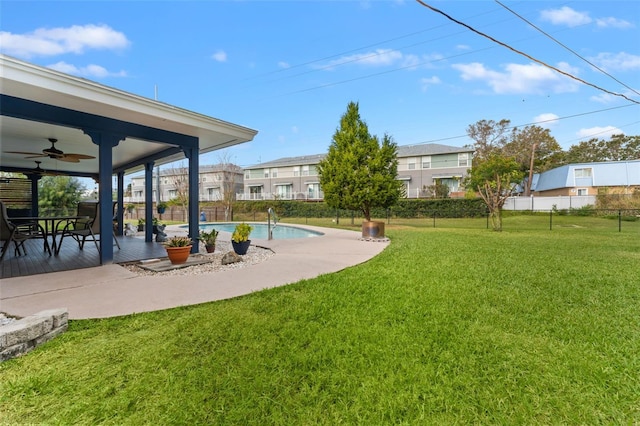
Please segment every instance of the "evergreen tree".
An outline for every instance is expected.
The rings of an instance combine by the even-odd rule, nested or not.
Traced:
[[[340,125],[334,134],[327,156],[319,163],[318,170],[325,201],[331,208],[357,210],[361,211],[367,221],[371,221],[371,210],[375,207],[387,208],[395,204],[401,195],[403,186],[397,179],[397,145],[393,142],[391,137],[385,134],[381,143],[377,136],[369,135],[368,125],[360,118],[358,103],[349,102],[346,113],[341,117]]]

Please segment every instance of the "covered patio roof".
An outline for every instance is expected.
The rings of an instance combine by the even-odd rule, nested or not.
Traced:
[[[143,170],[146,162],[151,159],[160,164],[185,158],[180,149],[173,149],[184,144],[185,136],[198,139],[200,154],[253,140],[256,134],[255,130],[116,89],[98,83],[18,60],[4,55],[0,55],[0,170],[32,169],[36,167],[35,160],[42,161],[41,166],[44,170],[65,171],[73,174],[97,177],[99,168],[98,147],[80,125],[94,127],[105,123],[100,118],[106,118],[115,126],[114,131],[126,130],[129,135],[112,149],[112,166],[114,174],[122,170],[128,173]],[[33,158],[11,152],[31,152],[38,154],[51,146],[49,138],[57,139],[56,148],[66,153],[82,154],[97,157],[73,163],[47,157]],[[78,112],[75,120],[67,115],[69,111]],[[130,132],[135,125],[136,131]]]
[[[42,161],[41,169],[69,175],[93,177],[100,183],[99,190],[100,210],[100,230],[110,229],[112,225],[112,175],[118,176],[117,193],[119,225],[122,229],[122,207],[125,173],[145,170],[146,200],[145,221],[152,222],[152,169],[156,165],[187,158],[189,170],[189,234],[195,239],[198,233],[198,182],[199,154],[231,146],[252,140],[257,131],[120,90],[2,55],[0,55],[0,171],[27,172],[32,180],[32,191],[37,198],[37,181],[43,173],[31,173],[36,167],[35,161]],[[113,247],[109,244],[101,244],[100,264],[113,262]],[[151,229],[147,226],[145,241],[152,241]],[[32,211],[37,217],[37,203],[33,203]],[[198,245],[194,244],[191,252],[198,252]]]

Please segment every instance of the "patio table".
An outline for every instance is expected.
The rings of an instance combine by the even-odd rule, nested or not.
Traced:
[[[39,223],[40,221],[44,222],[44,237],[46,241],[50,235],[52,239],[51,247],[54,253],[58,253],[57,244],[58,244],[56,239],[57,229],[60,223],[72,220],[85,219],[89,219],[89,216],[45,216],[39,217],[18,217],[8,218],[17,225],[26,224],[33,222]],[[51,255],[52,251],[48,249],[49,255]]]

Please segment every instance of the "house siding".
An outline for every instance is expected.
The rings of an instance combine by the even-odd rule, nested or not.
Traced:
[[[536,176],[533,181],[534,196],[583,195],[597,195],[602,192],[624,194],[632,193],[640,187],[640,160],[594,163],[583,163],[567,165],[547,171]]]
[[[422,144],[424,145],[398,146],[398,175],[405,185],[407,198],[427,197],[427,188],[439,181],[450,186],[451,196],[464,196],[460,183],[466,175],[471,163],[473,150],[466,148],[453,147],[437,144]],[[325,155],[319,154],[309,156],[284,158],[256,165],[245,169],[244,193],[236,195],[238,199],[253,200],[278,198],[296,200],[321,200],[325,197],[320,187],[317,165]]]

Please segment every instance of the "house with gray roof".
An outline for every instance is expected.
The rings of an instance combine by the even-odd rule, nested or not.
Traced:
[[[533,196],[579,196],[596,195],[604,193],[615,194],[631,194],[635,191],[640,190],[640,158],[639,160],[589,163],[579,163],[566,165],[535,175],[532,181]]]
[[[404,182],[408,198],[429,197],[429,186],[440,183],[448,186],[452,197],[465,195],[461,187],[461,183],[471,165],[473,149],[456,147],[438,144],[419,144],[415,145],[398,146],[398,178]],[[245,168],[244,183],[244,192],[236,195],[238,200],[284,199],[291,200],[307,200],[318,201],[324,199],[316,166],[327,154],[317,154],[304,156],[282,158]]]

